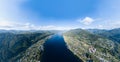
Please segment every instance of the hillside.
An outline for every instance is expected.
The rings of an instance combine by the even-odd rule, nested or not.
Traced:
[[[94,29],[88,30],[88,31],[97,35],[99,35],[107,38],[115,42],[116,42],[120,43],[120,28],[115,28],[117,29],[107,30],[102,30],[96,29],[98,30]]]
[[[120,44],[117,42],[115,42],[107,37],[106,37],[99,35],[96,34],[92,32],[86,30],[78,29],[74,29],[76,30],[71,30],[63,34],[64,38],[65,41],[69,49],[76,55],[85,62],[87,61],[90,62],[90,61],[95,62],[119,62],[120,60],[120,51],[119,47],[120,49]],[[94,31],[96,32],[100,32],[102,31]],[[103,31],[105,32],[103,29],[102,33]]]
[[[40,56],[43,50],[43,46],[42,46],[45,41],[46,40],[50,37],[49,36],[53,34],[54,33],[52,33],[48,31],[43,31],[45,32],[41,31],[0,31],[0,62],[28,62],[28,61],[30,62],[32,59],[32,62],[35,61],[36,61],[36,62],[40,60]]]

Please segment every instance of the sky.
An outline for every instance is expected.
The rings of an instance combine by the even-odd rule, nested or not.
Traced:
[[[66,30],[79,28],[86,29],[107,29],[120,28],[120,0],[0,0],[0,29],[13,30]]]

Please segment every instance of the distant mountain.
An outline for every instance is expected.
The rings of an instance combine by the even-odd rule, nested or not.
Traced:
[[[102,29],[85,29],[88,31],[95,34],[99,34],[105,32],[109,31],[108,30]]]
[[[118,29],[106,30],[102,30],[96,29],[98,30],[94,29],[88,30],[89,32],[102,36],[107,38],[113,41],[120,43],[120,28],[116,28]]]
[[[25,62],[36,61],[36,62],[40,60],[41,50],[42,52],[41,48],[45,40],[47,40],[49,36],[53,34],[52,32],[48,31],[18,31],[12,30],[8,31],[4,30],[0,30],[0,62]]]
[[[107,30],[97,30],[99,29],[91,30],[75,29],[73,30],[71,30],[63,34],[64,38],[65,41],[69,49],[76,55],[85,62],[119,62],[120,60],[120,44],[118,42],[120,38],[119,35],[120,32],[119,29]],[[109,37],[113,37],[112,39]],[[114,37],[115,36],[117,37]]]

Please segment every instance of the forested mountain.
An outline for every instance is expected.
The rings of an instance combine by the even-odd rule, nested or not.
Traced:
[[[0,30],[0,62],[28,62],[33,61],[31,62],[35,61],[39,61],[40,60],[40,56],[42,49],[41,51],[41,46],[43,49],[42,44],[43,44],[45,40],[47,40],[49,36],[53,34],[52,32],[48,31],[12,31]]]
[[[107,38],[113,41],[120,43],[120,28],[115,28],[117,29],[108,30],[104,30],[96,29],[98,30],[94,29],[88,30],[89,32],[102,36]]]
[[[119,34],[120,36],[119,32],[120,34],[120,29],[106,30],[89,30],[77,29],[73,29],[75,30],[71,30],[63,34],[64,38],[65,41],[69,49],[76,55],[85,62],[87,61],[90,62],[119,62],[120,60],[120,44],[117,42],[120,41],[120,37]]]

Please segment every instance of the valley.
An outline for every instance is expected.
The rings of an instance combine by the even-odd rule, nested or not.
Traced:
[[[45,42],[44,46],[45,48],[43,49],[45,49],[42,56],[41,62],[49,62],[47,61],[52,62],[83,62],[83,61],[73,54],[67,47],[63,37],[61,34],[56,34],[54,35],[49,39]]]
[[[47,31],[14,31],[16,30],[11,31],[1,30],[0,33],[0,62],[49,62],[47,61],[52,62],[119,62],[120,60],[120,45],[119,41],[120,37],[120,29],[105,30],[93,29],[72,29],[74,30],[64,31],[53,31],[55,30]]]

